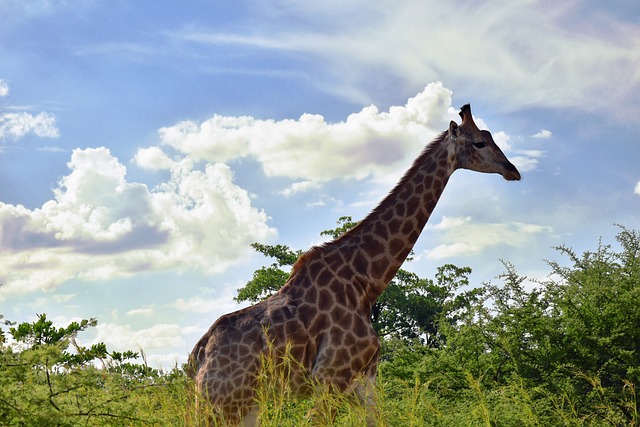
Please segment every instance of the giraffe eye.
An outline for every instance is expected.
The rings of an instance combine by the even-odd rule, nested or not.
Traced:
[[[475,148],[480,149],[485,147],[486,145],[486,143],[482,141],[478,142],[474,142],[472,143]]]

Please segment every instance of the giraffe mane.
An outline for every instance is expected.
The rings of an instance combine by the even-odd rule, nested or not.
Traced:
[[[325,251],[340,244],[341,241],[356,233],[366,224],[370,217],[374,216],[387,207],[389,196],[394,193],[398,187],[404,185],[417,168],[419,168],[424,158],[431,156],[431,155],[447,136],[448,131],[442,131],[433,141],[426,145],[421,153],[415,160],[412,165],[394,187],[376,207],[362,220],[353,228],[335,239],[325,243],[312,247],[303,253],[294,264],[292,268],[291,274],[295,273],[309,261]]]

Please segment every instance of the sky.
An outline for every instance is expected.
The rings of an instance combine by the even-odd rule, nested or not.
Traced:
[[[232,298],[259,267],[273,262],[250,249],[253,242],[305,249],[324,241],[319,232],[333,228],[341,215],[361,219],[387,194],[420,151],[453,120],[462,104],[470,103],[478,125],[492,132],[495,140],[523,175],[520,183],[468,171],[455,172],[415,248],[416,257],[405,268],[432,279],[438,266],[449,263],[472,268],[471,284],[498,283],[506,260],[522,275],[542,279],[551,271],[545,260],[569,263],[554,247],[565,245],[579,253],[597,248],[599,240],[615,247],[618,225],[640,229],[640,3],[636,1],[461,1],[409,0],[398,3],[352,0],[305,2],[288,0],[248,1],[0,0],[0,314],[10,321],[32,321],[43,312],[59,326],[84,318],[98,318],[98,326],[80,335],[81,344],[105,342],[110,350],[143,350],[152,367],[169,368],[184,361],[197,340],[221,314],[241,308]]]

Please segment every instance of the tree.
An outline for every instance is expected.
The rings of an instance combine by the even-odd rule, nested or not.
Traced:
[[[284,245],[266,245],[258,243],[254,243],[250,245],[257,251],[268,257],[277,259],[270,266],[262,267],[253,273],[253,278],[243,287],[238,290],[238,294],[234,299],[238,302],[248,301],[254,303],[266,298],[279,290],[286,282],[290,274],[281,268],[287,266],[292,266],[302,253],[302,251],[293,251],[288,247]]]
[[[548,262],[551,272],[546,280],[531,280],[517,273],[514,266],[506,262],[501,285],[486,283],[481,296],[466,314],[454,322],[441,323],[444,344],[437,360],[446,360],[446,364],[439,366],[440,372],[447,373],[450,382],[464,383],[466,374],[480,379],[484,387],[495,388],[516,384],[547,395],[556,408],[571,407],[577,416],[605,421],[612,425],[636,425],[639,409],[635,391],[640,379],[640,232],[622,227],[616,238],[620,246],[618,252],[600,242],[597,249],[579,255],[565,245],[557,248],[560,253],[569,258],[570,264],[566,266],[554,261]]]
[[[611,246],[600,243],[596,251],[586,251],[580,257],[569,248],[562,246],[557,249],[569,258],[573,265],[565,268],[555,261],[550,263],[554,275],[545,285],[552,299],[552,311],[559,317],[555,327],[563,333],[556,334],[554,345],[565,350],[561,354],[564,363],[576,371],[600,378],[603,387],[623,387],[623,380],[629,380],[636,384],[640,384],[640,292],[640,232],[620,226],[621,230],[616,237],[620,247],[620,251],[614,251]]]
[[[43,314],[39,314],[36,321],[20,323],[8,330],[14,342],[11,346],[0,343],[0,419],[8,425],[112,425],[157,424],[164,417],[148,410],[147,405],[155,406],[153,388],[164,387],[169,391],[184,389],[186,380],[183,369],[179,375],[163,375],[158,371],[143,364],[130,363],[140,357],[138,352],[129,351],[108,353],[105,343],[97,343],[87,347],[77,344],[76,335],[98,323],[95,319],[86,319],[58,328]]]

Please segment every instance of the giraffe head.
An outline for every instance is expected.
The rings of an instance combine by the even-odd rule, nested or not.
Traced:
[[[460,125],[451,120],[448,132],[448,136],[453,148],[452,153],[455,157],[455,163],[457,167],[485,173],[499,173],[507,180],[520,180],[521,176],[519,172],[513,164],[509,161],[501,150],[494,141],[490,132],[486,130],[481,130],[476,126],[471,113],[470,105],[466,104],[461,109],[460,114],[462,121]]]

